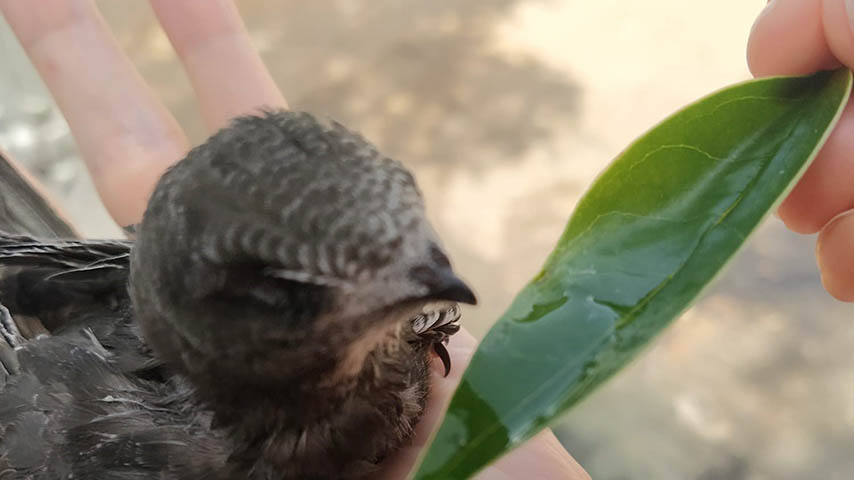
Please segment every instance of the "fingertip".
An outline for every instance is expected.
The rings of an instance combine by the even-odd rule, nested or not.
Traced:
[[[747,43],[746,58],[749,71],[756,77],[761,77],[764,72],[764,51],[768,48],[764,46],[767,41],[767,36],[764,31],[766,22],[764,19],[773,9],[770,0],[756,18],[751,28]]]
[[[854,67],[854,5],[849,6],[851,0],[825,0],[814,3],[822,5],[822,24],[826,42],[832,55],[849,68]]]
[[[821,226],[814,218],[813,212],[809,210],[807,202],[801,200],[804,196],[801,192],[797,192],[798,188],[797,185],[794,191],[785,199],[776,212],[777,217],[781,220],[788,229],[799,234],[813,234],[819,231]]]
[[[832,53],[824,34],[821,2],[810,0],[776,0],[769,3],[756,19],[749,36],[747,50],[747,63],[752,74],[757,77],[776,75],[794,75],[810,73],[817,70],[833,68],[838,64]]]
[[[211,131],[216,131],[229,123],[234,117],[256,112],[261,108],[287,108],[287,103],[252,43],[238,11],[233,2],[226,0],[201,2],[194,0],[151,0],[151,6],[182,62],[194,87],[206,123]]]
[[[854,302],[854,210],[849,210],[833,218],[821,231],[818,238],[816,252],[817,261],[821,272],[822,282],[825,288],[832,296],[841,301]]]

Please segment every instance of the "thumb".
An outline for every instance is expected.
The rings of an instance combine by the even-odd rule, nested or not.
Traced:
[[[748,41],[747,58],[750,70],[756,76],[807,74],[818,70],[835,68],[842,64],[851,68],[854,64],[854,0],[771,0],[755,22]]]

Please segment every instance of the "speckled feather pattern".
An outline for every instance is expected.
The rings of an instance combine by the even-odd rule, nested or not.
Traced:
[[[421,196],[410,173],[399,163],[382,155],[359,135],[334,122],[326,122],[304,113],[283,115],[271,113],[261,117],[247,117],[236,120],[234,128],[221,131],[165,175],[152,200],[153,208],[169,209],[162,217],[176,219],[191,214],[215,231],[215,241],[205,243],[201,252],[214,261],[239,255],[248,255],[276,265],[284,271],[303,276],[294,280],[315,280],[335,284],[367,278],[372,272],[394,261],[404,241],[403,232],[424,228],[424,211]],[[183,183],[187,174],[193,175],[194,189],[173,189],[173,183]]]

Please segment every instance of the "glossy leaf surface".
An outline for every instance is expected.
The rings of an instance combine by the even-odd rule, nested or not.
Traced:
[[[657,334],[691,304],[798,179],[826,139],[852,89],[850,72],[839,70],[806,77],[759,79],[734,86],[713,94],[674,114],[633,143],[604,171],[580,201],[563,234],[540,274],[522,291],[480,345],[453,398],[445,418],[414,478],[421,480],[463,480],[542,429],[631,360]]]

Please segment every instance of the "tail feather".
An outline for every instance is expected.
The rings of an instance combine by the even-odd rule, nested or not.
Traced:
[[[73,238],[78,236],[74,230],[56,211],[15,165],[6,152],[0,151],[0,230],[10,233],[27,234],[42,238]]]

